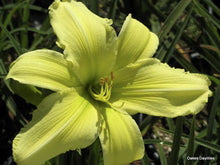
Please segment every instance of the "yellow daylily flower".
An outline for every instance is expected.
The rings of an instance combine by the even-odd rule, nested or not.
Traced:
[[[42,164],[47,160],[69,150],[73,150],[91,145],[98,137],[102,147],[105,165],[123,165],[142,158],[144,154],[144,144],[141,134],[137,125],[130,115],[135,114],[139,112],[155,116],[174,117],[198,113],[204,106],[211,94],[209,87],[210,83],[206,76],[198,74],[192,74],[179,69],[170,68],[167,64],[162,64],[159,60],[152,58],[158,46],[158,37],[140,22],[128,15],[118,36],[111,26],[112,20],[102,18],[89,11],[82,3],[69,0],[60,1],[56,0],[49,8],[52,27],[58,38],[57,45],[64,50],[63,54],[52,50],[43,49],[29,52],[22,55],[11,65],[7,78],[11,78],[24,84],[28,84],[54,91],[51,95],[47,96],[38,106],[34,112],[32,121],[23,128],[13,141],[13,156],[15,161],[20,165],[38,165]]]

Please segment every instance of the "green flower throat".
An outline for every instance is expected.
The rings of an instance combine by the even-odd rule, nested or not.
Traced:
[[[109,100],[111,96],[111,92],[113,85],[113,78],[114,80],[113,72],[111,72],[110,76],[100,78],[99,83],[99,84],[94,85],[90,85],[89,87],[89,91],[92,97],[93,98],[98,101],[104,102],[110,105]]]

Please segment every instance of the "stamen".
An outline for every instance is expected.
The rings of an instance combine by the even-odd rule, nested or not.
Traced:
[[[100,78],[99,85],[100,86],[89,86],[89,91],[91,95],[95,100],[99,101],[104,102],[108,105],[115,110],[119,112],[124,113],[126,113],[121,110],[121,109],[124,105],[124,103],[123,101],[121,105],[113,105],[113,104],[109,102],[109,100],[111,96],[111,91],[113,86],[113,82],[114,76],[112,71],[109,77]]]
[[[110,77],[100,78],[99,84],[100,86],[98,88],[93,86],[89,86],[89,91],[91,95],[94,99],[99,101],[108,103],[109,98],[110,100],[111,94],[111,90],[113,86],[113,73],[111,73]]]

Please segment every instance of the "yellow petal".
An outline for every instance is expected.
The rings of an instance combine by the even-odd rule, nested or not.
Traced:
[[[141,159],[143,157],[144,153],[144,145],[142,137],[138,127],[134,120],[127,114],[123,114],[110,108],[106,108],[106,109],[102,111],[103,117],[104,118],[102,130],[100,135],[99,136],[103,150],[104,162],[105,165],[124,165],[129,163],[135,160]]]
[[[62,90],[69,87],[78,86],[79,84],[80,83],[76,81],[78,80],[72,75],[74,75],[71,69],[73,69],[68,66],[68,62],[63,58],[63,55],[57,52],[51,50],[41,49],[43,50],[38,50],[29,52],[22,55],[15,61],[14,61],[10,67],[9,74],[8,72],[7,78],[11,78],[20,82],[20,83],[32,85],[39,87],[44,88],[50,89],[56,91]]]
[[[96,110],[87,100],[80,96],[73,90],[68,90],[64,92],[55,93],[45,98],[39,106],[34,112],[32,121],[26,126],[21,131],[15,138],[13,142],[13,156],[15,161],[20,165],[38,165],[42,164],[47,160],[51,158],[67,151],[86,147],[95,141],[97,137],[97,133],[99,125],[98,114]]]
[[[58,38],[58,45],[64,50],[65,58],[81,68],[76,71],[81,78],[82,82],[87,83],[95,78],[99,78],[109,73],[113,66],[116,56],[116,34],[113,28],[110,26],[112,22],[111,20],[101,18],[94,14],[85,7],[81,2],[69,1],[63,1],[61,2],[57,0],[49,7],[50,11],[51,24]]]
[[[209,89],[210,82],[206,76],[199,74],[194,74],[183,71],[185,70],[170,68],[168,65],[160,63],[159,60],[149,58],[140,62],[128,66],[115,73],[115,77],[114,86],[112,92],[112,98],[110,102],[113,102],[113,105],[118,106],[123,105],[121,109],[126,111],[132,114],[140,112],[156,116],[174,117],[179,116],[191,114],[195,114],[202,110],[207,101],[209,96],[211,95],[211,91]]]
[[[115,66],[115,70],[116,70],[123,67],[130,63],[133,63],[139,59],[145,58],[152,57],[156,50],[158,46],[159,42],[158,37],[153,33],[149,31],[149,29],[140,22],[135,19],[132,18],[131,15],[128,15],[124,23],[118,39],[118,53]]]

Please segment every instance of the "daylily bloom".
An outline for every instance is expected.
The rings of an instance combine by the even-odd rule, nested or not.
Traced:
[[[43,49],[29,52],[22,55],[11,65],[7,78],[11,78],[25,84],[29,84],[37,87],[44,88],[54,91],[51,95],[47,96],[38,106],[34,112],[32,121],[23,128],[13,141],[13,156],[15,161],[20,165],[40,165],[49,159],[67,151],[86,147],[90,145],[99,137],[102,147],[105,165],[123,165],[142,158],[144,154],[144,144],[141,134],[137,125],[130,115],[138,113],[144,113],[150,115],[168,117],[174,117],[198,113],[204,106],[211,94],[209,87],[210,83],[206,76],[198,74],[192,74],[180,69],[171,68],[167,65],[152,57],[156,50],[158,45],[158,37],[140,22],[128,15],[118,36],[111,26],[112,20],[102,18],[94,14],[85,7],[82,3],[69,0],[60,1],[56,0],[49,8],[52,27],[58,38],[57,45],[64,50],[63,54],[52,50]]]

